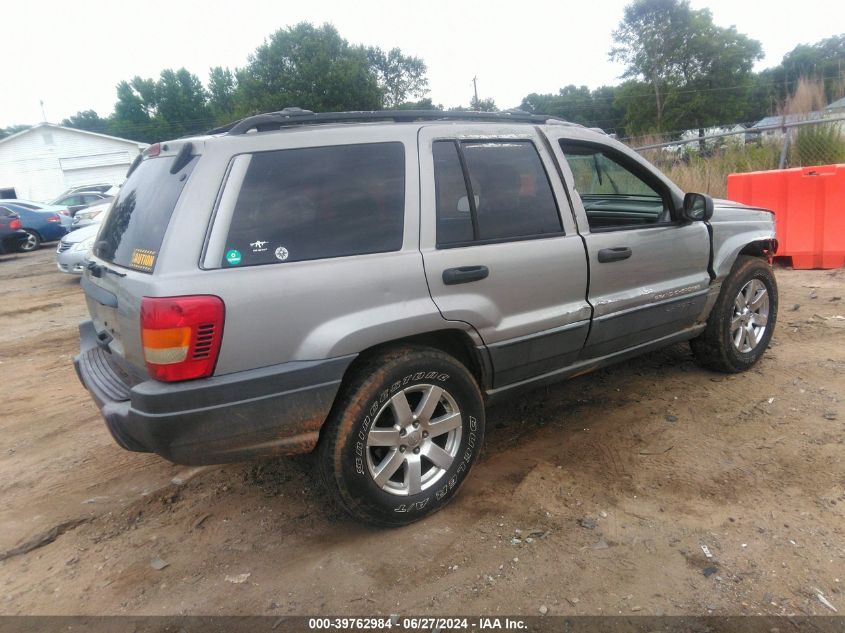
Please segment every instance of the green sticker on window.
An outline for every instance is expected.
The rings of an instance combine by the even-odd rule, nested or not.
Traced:
[[[226,258],[227,262],[231,265],[238,265],[241,261],[242,257],[240,251],[232,249],[226,252]]]

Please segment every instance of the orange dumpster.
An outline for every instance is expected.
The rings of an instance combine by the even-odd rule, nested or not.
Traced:
[[[776,216],[776,232],[779,245],[777,255],[791,258],[793,267],[799,269],[826,269],[842,267],[845,263],[845,164],[737,174],[730,174],[727,179],[727,197],[732,200],[773,210]]]

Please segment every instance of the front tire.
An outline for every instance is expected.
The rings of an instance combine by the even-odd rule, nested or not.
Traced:
[[[689,343],[699,364],[710,369],[727,373],[737,373],[747,370],[755,364],[767,349],[776,324],[778,304],[778,289],[771,266],[760,258],[740,255],[731,273],[724,282],[718,298],[708,319],[705,331]]]
[[[325,427],[318,450],[318,466],[323,484],[344,510],[361,521],[384,526],[401,526],[417,520],[440,509],[451,500],[466,477],[480,452],[484,434],[485,418],[483,401],[476,381],[467,368],[451,356],[433,348],[418,346],[403,346],[391,349],[362,362],[353,372],[338,396]]]
[[[20,244],[19,249],[22,252],[31,252],[36,250],[40,247],[41,243],[41,239],[39,235],[33,231],[25,230],[28,236],[27,240]]]

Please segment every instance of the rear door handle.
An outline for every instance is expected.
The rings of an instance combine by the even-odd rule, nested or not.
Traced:
[[[627,247],[613,247],[615,248],[601,249],[598,253],[598,259],[599,263],[604,263],[624,260],[630,258],[632,254],[631,248]]]
[[[482,280],[489,276],[489,268],[482,265],[476,266],[466,266],[447,269],[443,271],[442,277],[444,285],[453,285]]]

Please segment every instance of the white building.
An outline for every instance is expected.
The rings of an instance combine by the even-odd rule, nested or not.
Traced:
[[[14,197],[42,201],[50,200],[70,187],[98,183],[121,184],[132,161],[148,144],[97,133],[65,127],[49,123],[41,123],[31,128],[0,140],[0,198]]]

